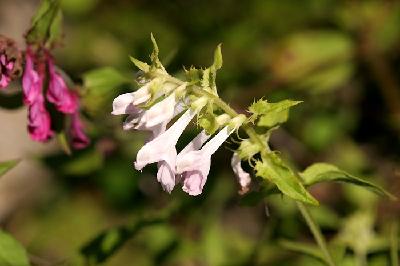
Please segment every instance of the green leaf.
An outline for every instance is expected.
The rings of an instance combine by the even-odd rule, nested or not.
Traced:
[[[0,176],[4,175],[7,172],[16,166],[20,161],[20,159],[17,159],[8,161],[2,162],[0,162]]]
[[[282,193],[296,200],[302,201],[309,204],[315,205],[319,204],[317,200],[306,190],[299,179],[295,175],[291,169],[285,165],[278,155],[274,153],[270,153],[268,158],[263,158],[263,161],[257,161],[255,167],[256,175],[261,177],[275,184]]]
[[[163,222],[166,220],[163,218],[154,218],[150,219],[144,219],[139,221],[135,223],[131,226],[122,226],[105,231],[100,234],[92,240],[87,243],[81,250],[81,252],[90,263],[95,264],[104,262],[124,245],[127,241],[133,237],[144,228],[150,226],[158,224]]]
[[[279,243],[283,248],[296,252],[297,252],[308,255],[317,259],[325,263],[325,259],[319,247],[313,244],[309,244],[302,242],[297,242],[286,240],[280,240]]]
[[[223,61],[221,49],[221,44],[219,44],[215,50],[214,53],[214,61],[212,67],[216,70],[221,69],[222,65],[223,65]]]
[[[84,107],[91,115],[102,114],[105,112],[110,111],[108,108],[111,108],[109,104],[118,92],[118,87],[122,85],[130,82],[130,80],[113,68],[109,67],[105,67],[103,68],[96,69],[86,73],[83,76],[83,83],[85,88],[82,99],[82,103]]]
[[[251,139],[245,139],[243,140],[242,140],[236,152],[241,159],[249,159],[253,157],[256,154],[260,152],[262,148],[259,144],[255,143],[252,142]]]
[[[130,55],[130,59],[135,65],[137,67],[141,70],[146,73],[150,70],[150,66],[146,63],[139,60],[131,56]]]
[[[49,32],[49,36],[48,43],[53,44],[58,42],[62,39],[63,33],[62,29],[63,17],[61,9],[58,9],[58,10],[50,26]]]
[[[72,153],[71,149],[68,142],[66,135],[64,131],[61,132],[57,134],[57,139],[62,149],[67,155],[71,155]]]
[[[257,126],[272,127],[278,124],[286,122],[288,118],[290,108],[302,102],[301,101],[285,100],[275,103],[270,103],[262,99],[250,105],[249,110],[253,115],[252,119],[258,118]]]
[[[306,186],[314,185],[314,184],[318,183],[331,181],[342,182],[350,183],[356,185],[366,188],[378,194],[387,196],[392,199],[397,198],[391,194],[380,187],[370,182],[349,174],[335,166],[325,163],[315,163],[303,171],[300,175],[303,179]]]
[[[47,44],[51,45],[53,42],[58,41],[59,37],[61,37],[61,22],[62,18],[59,4],[60,0],[43,0],[36,13],[32,20],[31,26],[26,35],[27,43],[32,44]]]
[[[28,266],[29,264],[27,254],[23,246],[12,237],[11,235],[0,230],[0,265],[5,266]]]
[[[151,32],[151,39],[153,46],[153,51],[150,57],[151,58],[152,66],[153,69],[159,69],[165,72],[166,72],[164,67],[159,59],[159,49],[156,41],[155,38]]]

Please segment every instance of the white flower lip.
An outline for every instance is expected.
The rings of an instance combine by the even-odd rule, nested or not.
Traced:
[[[231,165],[234,173],[241,187],[241,192],[243,192],[243,193],[247,191],[249,186],[251,182],[250,174],[246,172],[242,169],[241,162],[241,160],[237,153],[234,153],[231,160]]]

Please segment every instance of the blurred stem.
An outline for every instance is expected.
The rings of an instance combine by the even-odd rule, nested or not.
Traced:
[[[383,55],[375,51],[374,47],[373,47],[365,36],[362,40],[364,44],[361,48],[361,51],[368,66],[377,83],[382,95],[385,102],[391,114],[392,125],[397,132],[400,132],[400,88],[395,78],[396,74],[392,70],[389,63],[385,59]]]
[[[313,219],[309,211],[305,205],[304,203],[296,201],[297,205],[308,226],[310,229],[318,245],[323,253],[326,263],[330,266],[335,266],[335,264],[327,247],[326,241],[319,227]]]
[[[335,265],[327,247],[326,241],[319,227],[313,219],[304,203],[296,201],[298,207],[300,211],[307,223],[312,233],[324,256],[327,265],[331,266],[335,266]],[[218,96],[206,91],[199,87],[195,85],[191,85],[191,89],[193,93],[199,96],[205,96],[212,100],[214,104],[220,108],[227,114],[232,117],[238,116],[239,114],[220,98]],[[261,154],[263,158],[263,162],[268,165],[272,163],[269,160],[268,154],[270,151],[268,144],[259,136],[251,125],[252,124],[247,123],[242,125],[242,127],[246,133],[253,142],[258,143],[262,147]],[[169,76],[168,79],[178,85],[182,85],[184,82],[178,79]]]
[[[355,265],[360,266],[367,266],[367,262],[366,253],[364,252],[356,252],[355,255]]]
[[[393,221],[391,227],[390,231],[391,245],[391,265],[394,266],[399,266],[398,249],[398,234],[399,230],[397,221]]]

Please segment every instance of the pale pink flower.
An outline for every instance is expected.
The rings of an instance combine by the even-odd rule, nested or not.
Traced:
[[[44,105],[44,98],[42,94],[38,94],[34,102],[29,106],[28,111],[28,130],[31,138],[36,141],[44,142],[50,139],[54,135],[51,129],[51,125],[50,116],[46,109]]]
[[[151,98],[151,94],[150,90],[151,82],[149,82],[138,90],[134,92],[130,93],[127,93],[120,95],[114,99],[113,104],[113,108],[112,115],[133,114],[137,112],[138,112],[138,105],[146,102]]]
[[[174,93],[163,100],[153,105],[150,109],[146,110],[140,109],[134,113],[129,115],[123,125],[124,130],[134,129],[145,130],[152,130],[156,126],[164,123],[167,124],[174,117],[175,111],[176,102],[176,98]]]
[[[25,104],[30,105],[34,102],[37,97],[41,94],[43,83],[44,69],[40,70],[40,74],[34,69],[35,60],[34,56],[28,47],[26,54],[26,60],[25,67],[22,80],[22,84]],[[43,68],[45,66],[40,66]]]
[[[72,145],[73,148],[78,149],[82,149],[88,146],[90,142],[90,140],[84,131],[84,128],[79,116],[79,112],[76,112],[71,115],[71,122],[70,133]]]
[[[177,152],[175,146],[180,136],[197,112],[191,110],[187,110],[172,126],[152,140],[145,144],[139,151],[136,158],[135,167],[139,171],[148,164],[160,162],[157,177],[159,181],[167,192],[171,192],[175,185],[175,169]]]
[[[71,114],[76,112],[78,108],[78,99],[75,93],[69,90],[61,74],[57,71],[52,58],[48,55],[49,79],[49,86],[47,91],[46,96],[49,102],[53,103],[58,111],[65,113]]]
[[[182,175],[182,179],[183,185],[182,189],[190,195],[194,196],[201,194],[209,173],[211,161],[211,157],[224,142],[229,136],[233,131],[227,126],[221,130],[209,141],[199,150],[195,150],[189,151],[180,156],[176,163],[176,167],[177,173]]]
[[[231,165],[234,173],[241,187],[241,190],[238,192],[241,194],[248,192],[251,181],[250,174],[246,172],[242,169],[241,162],[241,160],[237,153],[234,153],[231,160]]]

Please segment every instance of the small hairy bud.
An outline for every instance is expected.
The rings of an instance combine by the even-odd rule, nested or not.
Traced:
[[[20,76],[22,71],[21,54],[13,40],[2,35],[0,35],[0,89],[7,87],[12,80]]]

